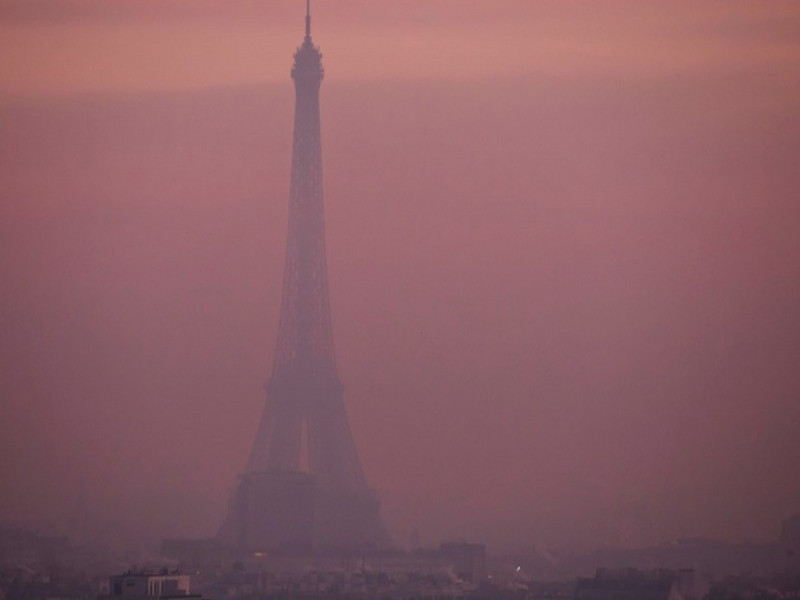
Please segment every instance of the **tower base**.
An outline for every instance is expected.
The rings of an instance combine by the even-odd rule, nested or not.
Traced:
[[[361,549],[386,549],[391,547],[390,539],[382,524],[379,501],[371,490],[358,491],[327,489],[319,486],[312,474],[292,471],[251,472],[241,475],[229,503],[228,515],[218,535],[219,542],[238,552],[281,552],[302,553],[336,551],[349,551]]]

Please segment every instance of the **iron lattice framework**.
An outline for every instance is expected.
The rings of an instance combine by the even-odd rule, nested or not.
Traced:
[[[292,71],[296,97],[287,243],[277,347],[271,376],[267,384],[267,400],[247,466],[232,494],[227,517],[218,534],[218,541],[242,551],[296,549],[388,547],[391,543],[380,518],[379,501],[367,486],[349,426],[343,400],[343,390],[336,368],[328,290],[324,223],[319,94],[324,74],[320,51],[311,41],[310,12],[307,0],[305,40],[295,53]],[[307,471],[302,469],[303,449],[308,460]]]
[[[367,486],[350,430],[342,397],[343,390],[336,368],[328,289],[324,220],[319,95],[324,73],[319,49],[311,42],[310,13],[307,6],[305,39],[295,54],[292,72],[296,96],[287,242],[278,338],[272,374],[267,384],[267,402],[246,469],[248,473],[299,471],[303,441],[307,443],[308,469],[320,488],[367,492]]]

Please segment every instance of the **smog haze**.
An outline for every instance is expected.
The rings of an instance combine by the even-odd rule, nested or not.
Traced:
[[[800,202],[800,6],[793,2],[663,2],[320,0],[314,2],[314,38],[323,51],[322,125],[328,270],[336,353],[350,425],[368,481],[380,494],[384,518],[398,545],[468,537],[505,550],[536,544],[579,551],[606,545],[641,546],[693,535],[731,541],[775,539],[782,519],[800,511]],[[46,0],[0,4],[0,518],[69,530],[80,513],[95,537],[151,543],[167,536],[214,536],[254,438],[275,350],[286,239],[293,115],[292,54],[302,39],[304,3],[194,0]]]

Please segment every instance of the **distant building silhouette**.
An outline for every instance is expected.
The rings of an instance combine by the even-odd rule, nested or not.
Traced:
[[[796,573],[800,573],[800,515],[795,515],[783,521],[779,543],[781,546],[784,557],[783,570]]]
[[[165,600],[174,598],[185,599],[200,599],[200,594],[191,594],[190,587],[190,575],[170,572],[165,569],[159,572],[132,571],[119,575],[113,576],[108,579],[107,588],[102,590],[97,600],[111,600],[115,598],[133,600],[142,600],[154,598]]]
[[[674,571],[663,569],[652,570],[622,569],[613,570],[598,569],[594,579],[578,579],[574,596],[575,600],[698,600],[705,595],[706,590],[696,584],[694,571],[687,569]]]
[[[462,542],[445,542],[440,545],[440,551],[443,558],[453,565],[454,573],[461,579],[476,584],[481,583],[486,577],[486,546],[481,544]]]
[[[780,542],[789,548],[796,551],[800,551],[800,513],[784,520],[782,524],[780,538]]]
[[[222,543],[247,551],[284,549],[294,551],[328,548],[384,547],[390,543],[380,517],[379,502],[366,483],[343,403],[343,390],[336,367],[328,292],[324,224],[319,95],[324,73],[319,49],[312,43],[310,8],[307,3],[305,40],[295,53],[292,71],[296,96],[288,230],[282,300],[277,346],[272,374],[267,383],[267,400],[247,466],[230,501],[229,512],[218,537]]]

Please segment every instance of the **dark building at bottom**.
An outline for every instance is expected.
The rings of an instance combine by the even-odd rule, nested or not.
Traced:
[[[594,579],[579,579],[576,584],[574,600],[701,600],[707,591],[696,579],[694,571],[689,569],[676,571],[663,569],[650,570],[626,569],[611,570],[607,569],[598,569]]]

